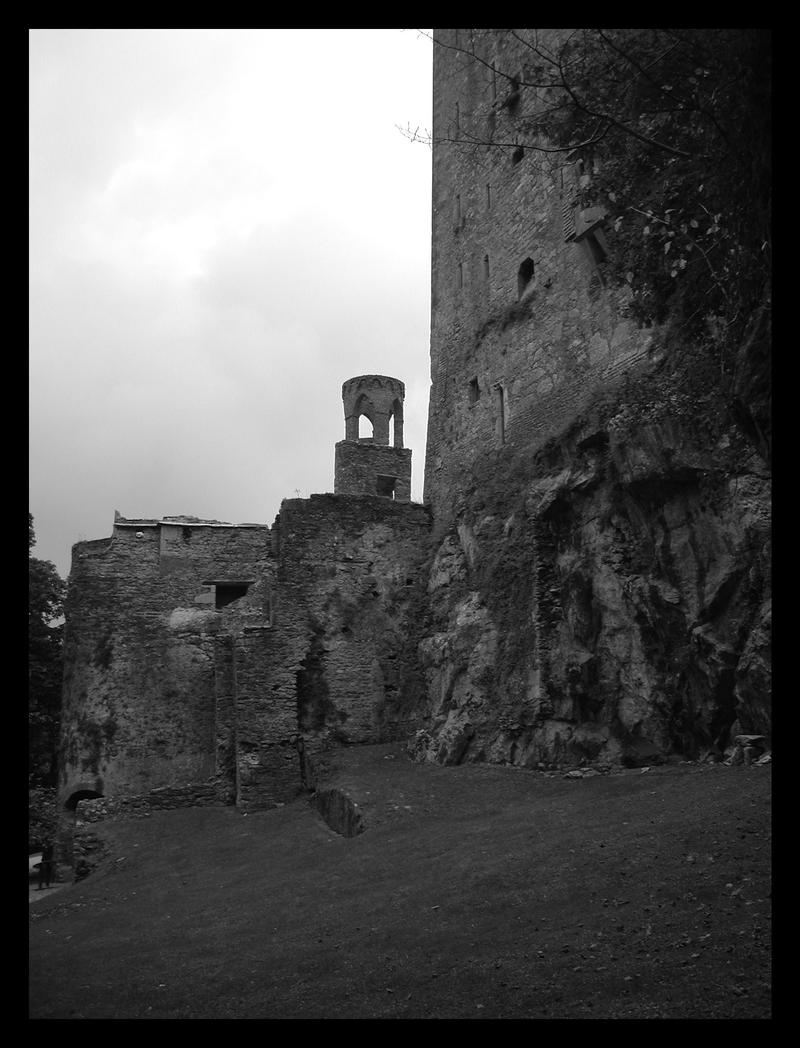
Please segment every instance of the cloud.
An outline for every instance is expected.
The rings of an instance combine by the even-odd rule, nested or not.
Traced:
[[[430,125],[430,45],[398,31],[143,30],[34,30],[31,34],[30,408],[31,502],[39,542],[36,552],[67,572],[69,547],[75,540],[108,535],[115,507],[132,517],[187,513],[230,520],[271,520],[282,497],[332,489],[334,445],[343,435],[341,383],[360,372],[388,373],[406,381],[406,444],[414,449],[414,496],[420,499],[428,384],[430,214],[430,153],[402,139],[396,124]]]

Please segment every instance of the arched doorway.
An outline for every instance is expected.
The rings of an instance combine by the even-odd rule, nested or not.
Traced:
[[[92,786],[80,784],[62,792],[56,835],[54,860],[55,864],[55,879],[60,881],[76,879],[75,860],[75,835],[77,823],[77,805],[84,800],[101,798],[104,794],[96,788],[97,784]]]

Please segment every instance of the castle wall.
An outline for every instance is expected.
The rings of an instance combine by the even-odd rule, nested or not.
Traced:
[[[589,213],[581,210],[581,158],[537,152],[529,147],[532,133],[525,126],[536,106],[535,91],[526,88],[516,93],[506,74],[529,79],[532,53],[506,31],[436,30],[434,37],[434,106],[431,387],[424,501],[432,506],[438,531],[453,517],[471,464],[486,450],[521,441],[534,450],[568,426],[600,388],[614,386],[624,374],[645,361],[650,337],[624,317],[625,293],[604,288],[603,269],[592,250]],[[485,62],[451,49],[456,45],[473,49]],[[539,30],[545,43],[553,30]]]
[[[335,453],[335,493],[343,495],[374,495],[383,493],[377,489],[382,484],[387,496],[400,501],[409,502],[411,491],[411,461],[412,453],[410,449],[350,440],[337,442]]]
[[[221,793],[233,793],[231,745],[234,730],[233,689],[229,671],[222,672],[227,655],[218,645],[219,634],[263,618],[269,553],[269,529],[262,526],[223,526],[188,522],[116,521],[111,539],[75,545],[67,599],[60,788],[63,802],[77,791],[126,797],[171,785],[219,776]],[[242,591],[249,582],[248,594],[217,609],[216,603]]]
[[[274,685],[287,710],[293,706],[295,722],[310,747],[336,741],[343,743],[380,742],[404,736],[417,725],[426,698],[417,660],[417,644],[425,595],[422,569],[430,520],[423,506],[375,497],[315,495],[307,500],[284,500],[275,528],[278,541],[276,628],[272,642],[275,655],[271,669]]]
[[[321,496],[284,502],[274,529],[180,521],[116,521],[112,539],[75,545],[68,597],[61,765],[61,805],[73,811],[77,799],[100,795],[118,802],[151,798],[159,804],[196,796],[201,784],[212,783],[217,797],[247,810],[290,801],[305,787],[312,754],[334,743],[375,742],[401,737],[419,727],[426,698],[417,662],[417,642],[424,600],[423,562],[430,519],[424,507],[379,496]],[[62,853],[68,855],[71,828],[65,820]],[[381,447],[386,454],[405,454],[402,448]]]
[[[485,760],[542,768],[597,763],[650,764],[669,755],[721,754],[736,732],[770,734],[770,471],[734,423],[719,380],[719,363],[703,344],[655,348],[656,332],[637,330],[625,316],[627,295],[604,279],[604,213],[590,194],[597,159],[585,153],[546,155],[533,149],[536,89],[513,84],[534,83],[536,54],[506,30],[436,30],[434,52],[434,99],[431,390],[424,501],[432,508],[435,538],[429,578],[429,628],[419,648],[428,683],[431,719],[414,742],[418,758],[450,763]],[[521,30],[547,49],[564,30]]]

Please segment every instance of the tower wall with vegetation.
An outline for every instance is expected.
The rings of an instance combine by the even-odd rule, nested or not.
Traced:
[[[437,539],[428,583],[430,631],[422,646],[432,718],[415,742],[418,757],[438,761],[490,760],[540,768],[722,756],[739,732],[769,735],[771,587],[769,416],[770,291],[769,248],[769,34],[747,30],[474,30],[435,30],[434,71],[431,386],[425,490]]]

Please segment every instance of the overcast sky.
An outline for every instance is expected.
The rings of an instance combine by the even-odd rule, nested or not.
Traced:
[[[341,384],[361,372],[388,374],[406,382],[405,444],[413,449],[413,498],[421,501],[429,384],[431,153],[403,137],[396,125],[431,127],[431,43],[413,30],[66,30],[30,31],[30,505],[38,541],[33,555],[53,561],[66,578],[73,542],[110,536],[115,508],[129,518],[184,514],[233,522],[273,522],[282,498],[333,490],[334,444],[344,436]]]

